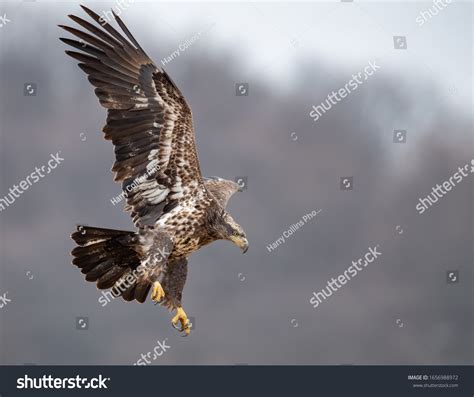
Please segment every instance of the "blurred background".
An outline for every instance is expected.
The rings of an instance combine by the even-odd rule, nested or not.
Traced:
[[[183,299],[185,311],[195,320],[191,336],[183,339],[170,325],[171,314],[149,301],[142,305],[115,300],[103,308],[98,301],[101,294],[71,263],[72,234],[77,224],[132,230],[132,224],[121,203],[114,206],[110,200],[121,193],[110,171],[114,158],[112,145],[101,137],[105,116],[85,75],[64,52],[66,46],[57,39],[70,36],[56,25],[75,25],[67,17],[68,13],[88,18],[76,2],[32,0],[0,3],[0,199],[60,150],[64,161],[0,213],[0,294],[11,300],[0,309],[0,364],[132,364],[166,338],[169,349],[150,364],[473,364],[473,175],[468,176],[422,215],[415,208],[419,200],[473,159],[472,90],[473,8],[469,2],[383,2],[377,1],[271,2],[83,2],[99,14],[114,8],[151,58],[159,65],[178,49],[181,53],[164,66],[192,106],[202,174],[246,181],[245,190],[232,198],[228,209],[247,232],[251,245],[245,257],[229,242],[217,242],[192,255]],[[382,256],[315,309],[309,301],[314,291],[319,291],[374,245],[379,245]],[[333,91],[337,91],[373,60],[381,68],[315,122],[309,113]],[[311,211],[321,211],[270,253],[267,247]],[[347,188],[341,181],[352,177]]]

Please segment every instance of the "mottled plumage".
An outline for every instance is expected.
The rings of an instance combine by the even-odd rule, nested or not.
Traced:
[[[65,51],[69,55],[79,61],[79,67],[87,74],[101,105],[107,109],[107,122],[103,129],[106,140],[111,140],[115,147],[115,180],[121,182],[126,199],[126,210],[131,213],[137,232],[120,231],[82,226],[72,236],[78,245],[72,252],[75,264],[86,274],[86,280],[96,282],[100,289],[110,289],[127,300],[144,301],[151,290],[152,299],[171,309],[176,309],[178,313],[173,322],[181,321],[183,330],[189,333],[181,306],[182,292],[186,280],[188,256],[203,246],[219,239],[231,240],[246,252],[248,245],[244,232],[225,209],[229,199],[240,187],[234,182],[217,178],[202,178],[196,148],[191,109],[178,88],[165,71],[157,66],[146,54],[118,16],[114,15],[123,35],[96,13],[85,7],[81,6],[97,25],[72,15],[68,16],[85,30],[59,25],[64,29],[79,38],[79,41],[61,37],[63,42],[80,51]]]

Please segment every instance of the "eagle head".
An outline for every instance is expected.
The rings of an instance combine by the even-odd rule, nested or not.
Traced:
[[[229,213],[223,212],[216,226],[217,232],[220,238],[231,241],[241,249],[244,254],[247,252],[249,245],[246,235],[242,227],[238,224],[235,221]]]

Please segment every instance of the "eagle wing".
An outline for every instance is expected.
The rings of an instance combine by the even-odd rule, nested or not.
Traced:
[[[122,188],[127,201],[126,210],[131,212],[135,225],[140,228],[153,225],[164,213],[168,212],[178,204],[179,200],[194,194],[203,184],[196,148],[191,111],[182,94],[165,71],[157,67],[140,46],[119,17],[114,14],[115,19],[126,37],[121,34],[101,17],[86,7],[81,6],[94,21],[101,25],[101,29],[82,19],[73,15],[68,16],[88,32],[61,25],[63,29],[78,37],[80,41],[62,38],[63,42],[81,51],[66,51],[66,53],[80,62],[79,67],[88,74],[88,79],[95,88],[95,92],[102,106],[108,109],[107,122],[103,129],[106,140],[112,140],[115,147],[116,160],[112,169],[115,173],[115,181],[122,181]]]
[[[212,177],[208,178],[205,178],[204,185],[206,189],[224,210],[228,202],[232,195],[238,191],[241,191],[239,184],[235,182],[230,180],[226,180],[218,177]]]

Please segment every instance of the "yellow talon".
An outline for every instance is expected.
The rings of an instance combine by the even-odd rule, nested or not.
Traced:
[[[152,290],[151,299],[157,302],[159,302],[164,298],[165,294],[165,293],[160,283],[156,281],[153,284]]]
[[[184,331],[186,335],[186,336],[190,334],[191,325],[189,320],[188,320],[187,316],[182,307],[178,307],[176,316],[173,317],[172,322],[173,327],[177,329],[181,332]],[[180,329],[176,326],[180,321],[181,325],[181,329]]]

